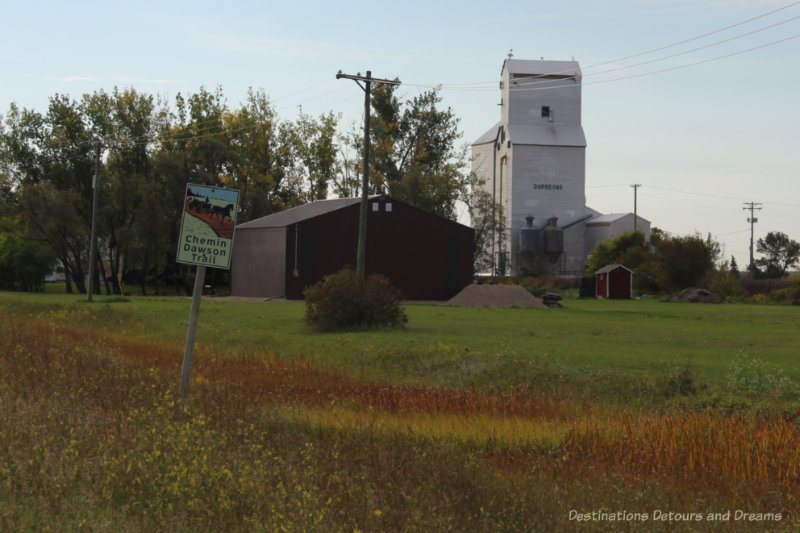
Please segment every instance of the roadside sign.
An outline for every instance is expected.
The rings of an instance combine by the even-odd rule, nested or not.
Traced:
[[[202,185],[187,184],[176,262],[197,265],[187,337],[181,374],[179,393],[181,398],[187,397],[193,351],[203,286],[207,266],[229,270],[239,193],[237,190],[210,187]]]
[[[176,261],[182,263],[225,269],[229,269],[232,250],[234,229],[238,207],[239,190],[219,188],[202,185],[188,184],[184,201],[184,207]]]

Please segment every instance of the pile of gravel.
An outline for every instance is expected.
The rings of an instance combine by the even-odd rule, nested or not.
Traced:
[[[445,303],[446,305],[484,307],[546,307],[543,303],[521,286],[517,285],[477,284],[471,284]]]

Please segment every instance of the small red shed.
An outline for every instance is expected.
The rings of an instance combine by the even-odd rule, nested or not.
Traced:
[[[595,294],[597,298],[624,299],[631,299],[632,293],[633,271],[620,264],[612,264],[604,267],[595,272],[596,286]]]

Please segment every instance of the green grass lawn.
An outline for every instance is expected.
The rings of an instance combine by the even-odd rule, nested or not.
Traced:
[[[743,353],[783,372],[788,378],[800,382],[800,308],[788,306],[735,304],[707,305],[644,300],[610,301],[568,299],[562,309],[522,308],[481,308],[422,305],[406,305],[409,321],[406,330],[341,333],[317,333],[303,323],[304,303],[298,301],[246,302],[209,299],[202,301],[197,339],[199,357],[206,349],[225,354],[269,354],[288,359],[304,358],[321,368],[365,375],[371,379],[421,383],[453,387],[472,386],[482,389],[520,384],[527,376],[548,374],[587,382],[598,376],[639,377],[674,374],[688,367],[696,381],[714,386],[724,386],[734,358]],[[190,303],[189,298],[129,297],[127,301],[101,296],[89,305],[84,296],[72,295],[5,293],[0,302],[51,303],[99,316],[101,322],[111,320],[131,333],[181,343],[185,339]]]

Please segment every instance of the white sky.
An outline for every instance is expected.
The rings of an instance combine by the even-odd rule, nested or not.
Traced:
[[[5,114],[11,102],[45,113],[49,97],[59,92],[77,99],[82,93],[131,87],[173,101],[176,94],[221,86],[231,107],[243,102],[248,87],[264,88],[284,120],[294,119],[300,106],[314,116],[330,110],[343,114],[345,126],[361,118],[364,93],[350,80],[335,80],[337,70],[350,74],[371,70],[374,77],[399,78],[406,84],[400,94],[410,97],[429,86],[442,85],[441,96],[460,118],[465,143],[471,143],[499,120],[499,79],[502,63],[511,48],[516,59],[578,60],[583,70],[583,125],[587,138],[587,204],[604,213],[633,211],[633,183],[639,183],[638,211],[654,225],[674,234],[710,233],[723,243],[725,258],[735,255],[741,269],[749,262],[749,226],[743,202],[761,202],[755,238],[779,230],[800,241],[800,104],[800,2],[788,0],[595,0],[477,2],[472,0],[383,2],[379,1],[164,1],[108,2],[30,0],[4,3],[0,25],[0,113]],[[655,52],[624,58],[688,40],[693,40]],[[726,30],[695,38],[734,25]]]

